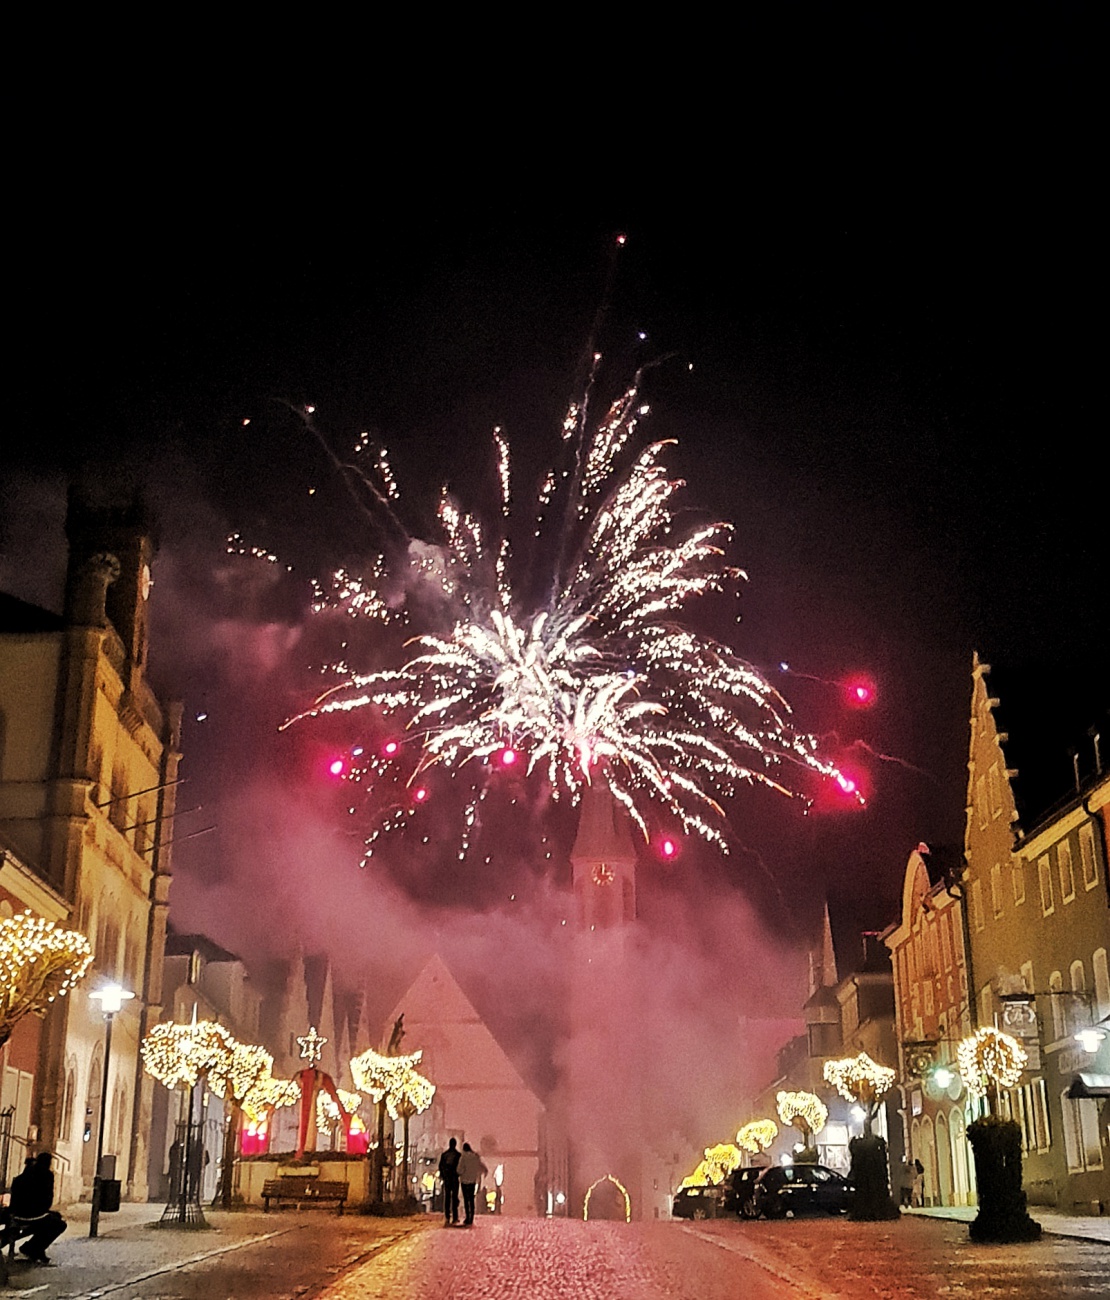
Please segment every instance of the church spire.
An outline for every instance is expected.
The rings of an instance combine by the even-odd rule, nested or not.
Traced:
[[[579,929],[584,932],[616,928],[634,921],[636,914],[636,852],[627,815],[604,784],[595,780],[583,793],[578,831],[571,855],[573,882]]]

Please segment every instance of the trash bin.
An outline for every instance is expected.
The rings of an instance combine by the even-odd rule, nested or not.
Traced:
[[[100,1184],[100,1213],[118,1212],[120,1208],[121,1194],[121,1179],[103,1179]]]

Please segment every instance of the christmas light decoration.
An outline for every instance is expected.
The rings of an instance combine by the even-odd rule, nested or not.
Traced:
[[[311,1026],[307,1035],[295,1038],[300,1050],[300,1057],[311,1066],[315,1066],[322,1056],[323,1047],[330,1040],[319,1035],[315,1026]]]
[[[778,1137],[779,1126],[772,1119],[758,1119],[741,1126],[736,1135],[736,1144],[742,1149],[753,1155],[758,1154],[770,1147]]]
[[[589,1207],[592,1196],[596,1188],[602,1183],[607,1181],[616,1187],[623,1197],[626,1223],[631,1221],[631,1204],[628,1192],[624,1185],[612,1174],[607,1174],[593,1183],[585,1194],[583,1209],[583,1220],[589,1220]]]
[[[92,960],[92,950],[85,936],[75,931],[59,929],[54,922],[38,918],[27,912],[0,921],[0,1047],[7,1042],[19,1021],[28,1015],[43,1017],[51,1004],[59,997],[65,996],[85,975]]]
[[[963,1039],[957,1046],[957,1059],[959,1071],[965,1085],[973,1096],[996,1096],[998,1088],[1008,1089],[1016,1086],[1027,1063],[1027,1054],[1016,1038],[992,1027],[981,1027],[973,1035]]]
[[[263,1076],[246,1093],[241,1103],[245,1116],[260,1124],[273,1110],[300,1105],[301,1091],[299,1082],[295,1079],[287,1080],[276,1079],[271,1076]]]
[[[329,1093],[321,1088],[316,1097],[316,1117],[318,1129],[330,1134],[341,1119],[339,1107]],[[339,1100],[348,1116],[354,1116],[364,1100],[361,1094],[337,1087]]]
[[[824,1062],[823,1073],[824,1080],[833,1085],[844,1098],[850,1101],[857,1101],[866,1106],[874,1106],[894,1084],[895,1071],[874,1062],[864,1051],[854,1057]]]
[[[228,1099],[239,1105],[258,1088],[262,1082],[272,1077],[273,1058],[263,1047],[239,1042],[231,1038],[230,1051],[219,1057],[209,1068],[207,1083],[210,1091],[216,1096]]]
[[[714,1184],[713,1175],[715,1171],[708,1161],[703,1159],[696,1165],[694,1170],[681,1181],[680,1188],[708,1186]],[[716,1182],[721,1181],[718,1176]]]
[[[414,1070],[421,1060],[423,1053],[421,1049],[409,1055],[389,1056],[370,1049],[350,1061],[351,1074],[356,1086],[361,1093],[371,1096],[375,1103],[403,1089],[407,1073]]]
[[[776,1098],[777,1108],[781,1122],[799,1129],[806,1141],[806,1145],[810,1145],[812,1138],[824,1128],[828,1118],[827,1106],[814,1094],[802,1091],[779,1091]]]
[[[499,508],[488,520],[466,510],[444,489],[438,503],[439,534],[433,541],[412,536],[401,520],[392,474],[333,457],[385,545],[362,579],[339,570],[329,592],[318,591],[316,608],[415,629],[404,663],[370,672],[354,671],[345,658],[324,669],[338,681],[287,724],[326,713],[364,709],[401,722],[417,743],[406,756],[395,742],[343,777],[367,789],[397,761],[407,785],[434,765],[453,772],[469,761],[485,767],[485,781],[496,767],[541,773],[555,798],[565,793],[576,803],[585,785],[600,779],[647,836],[650,804],[727,852],[722,800],[743,784],[762,783],[786,795],[798,794],[796,776],[834,780],[838,769],[819,754],[816,740],[793,727],[784,697],[727,645],[687,625],[683,612],[699,596],[734,590],[747,575],[723,560],[732,526],[721,523],[686,524],[672,503],[684,483],[669,478],[662,462],[666,442],[642,443],[638,431],[649,410],[640,397],[641,373],[595,424],[587,416],[601,360],[596,354],[584,398],[570,406],[562,426],[558,459],[523,521],[513,512],[509,445],[499,428],[494,434]],[[407,813],[393,806],[367,836],[365,862],[381,834],[406,824]],[[472,801],[460,856],[466,855]]]
[[[216,1022],[205,1020],[190,1024],[166,1023],[156,1025],[142,1041],[141,1050],[145,1071],[169,1089],[193,1086],[213,1069],[222,1070],[225,1078],[230,1069],[234,1040],[227,1030]]]

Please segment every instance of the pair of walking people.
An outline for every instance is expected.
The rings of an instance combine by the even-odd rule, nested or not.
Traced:
[[[459,1192],[461,1187],[464,1212],[464,1226],[473,1226],[477,1185],[482,1175],[489,1172],[479,1154],[472,1149],[469,1143],[464,1142],[461,1153],[457,1147],[457,1139],[450,1138],[448,1148],[440,1155],[439,1172],[444,1190],[445,1227],[459,1225]]]

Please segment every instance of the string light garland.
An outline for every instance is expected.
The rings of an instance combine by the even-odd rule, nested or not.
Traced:
[[[776,1101],[779,1117],[782,1123],[798,1128],[808,1141],[825,1127],[828,1117],[827,1107],[815,1094],[803,1091],[784,1091],[777,1093]]]
[[[426,1111],[431,1104],[436,1090],[435,1085],[412,1067],[400,1073],[386,1094],[386,1103],[388,1112],[392,1120],[411,1118]]]
[[[423,1057],[422,1048],[409,1055],[389,1056],[370,1049],[349,1061],[352,1077],[360,1092],[371,1096],[376,1105],[383,1097],[398,1096],[403,1088],[407,1073],[414,1070]]]
[[[741,1126],[736,1135],[736,1144],[742,1149],[750,1154],[758,1154],[770,1147],[778,1137],[779,1127],[772,1119],[758,1119]]]
[[[981,1027],[971,1036],[964,1038],[957,1046],[958,1069],[965,1085],[973,1096],[988,1096],[999,1088],[1008,1089],[1016,1086],[1028,1061],[1027,1053],[1015,1037],[991,1027]]]
[[[0,922],[0,1047],[8,1041],[16,1025],[27,1015],[43,1017],[55,999],[65,996],[86,974],[93,956],[87,937],[76,931],[59,929],[54,922],[36,917],[29,910],[17,916],[7,918]]]
[[[818,753],[818,741],[795,728],[783,695],[728,645],[688,625],[684,614],[698,596],[737,591],[747,575],[724,560],[732,525],[717,522],[686,527],[673,502],[684,482],[670,478],[662,462],[668,442],[645,443],[639,431],[650,410],[641,397],[642,371],[595,424],[587,416],[601,361],[596,353],[584,397],[570,406],[563,422],[556,462],[536,498],[514,511],[509,443],[499,427],[493,437],[499,510],[488,519],[466,509],[444,488],[437,503],[438,533],[431,540],[413,536],[402,523],[396,485],[383,450],[375,463],[333,458],[385,546],[361,576],[339,569],[329,591],[317,590],[316,609],[338,611],[355,621],[398,622],[410,631],[404,663],[370,672],[355,671],[344,657],[324,668],[335,683],[286,725],[323,714],[363,710],[401,724],[408,743],[385,755],[370,745],[342,778],[369,790],[388,775],[408,791],[429,767],[455,771],[470,761],[492,773],[509,761],[544,778],[554,799],[566,794],[575,804],[591,781],[602,780],[647,838],[651,806],[727,853],[726,827],[721,803],[744,784],[761,783],[789,796],[801,793],[799,779],[836,780],[842,774]],[[418,802],[409,796],[395,799],[366,836],[364,863],[381,835],[406,825]],[[469,803],[458,858],[467,856],[475,804]],[[355,454],[370,450],[361,437]]]
[[[217,1096],[230,1099],[239,1106],[265,1080],[272,1078],[273,1058],[262,1046],[244,1043],[231,1039],[229,1054],[220,1057],[209,1069],[208,1088]]]

